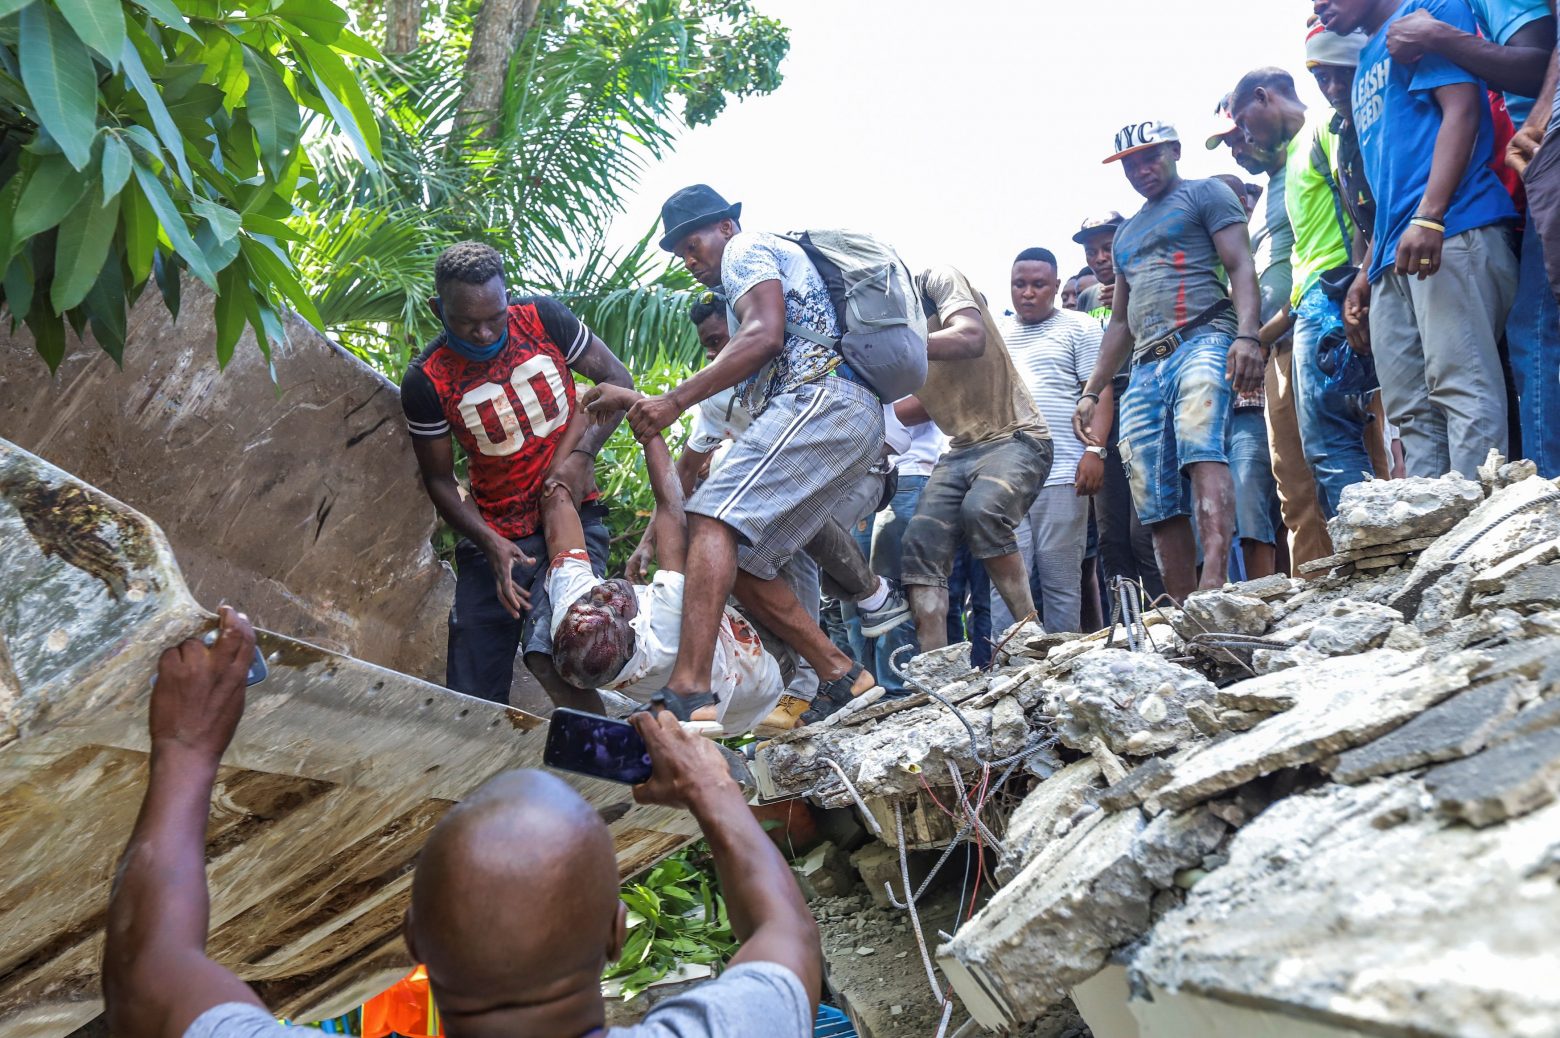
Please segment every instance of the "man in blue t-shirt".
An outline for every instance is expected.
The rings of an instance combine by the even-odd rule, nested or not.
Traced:
[[[1415,61],[1427,53],[1439,54],[1503,92],[1507,111],[1518,128],[1531,120],[1556,39],[1556,21],[1549,0],[1468,0],[1480,35],[1465,32],[1421,9],[1395,21],[1387,31],[1387,45],[1395,60]],[[1552,420],[1560,406],[1560,313],[1546,275],[1544,251],[1531,203],[1522,238],[1518,293],[1505,328],[1521,433],[1521,451],[1547,477],[1560,476],[1560,423]],[[1541,107],[1539,121],[1547,128],[1550,110]]]
[[[1496,344],[1517,291],[1517,261],[1508,233],[1517,216],[1509,195],[1488,164],[1493,148],[1493,126],[1482,81],[1440,55],[1428,53],[1412,64],[1393,57],[1386,42],[1390,24],[1420,9],[1468,33],[1476,24],[1462,0],[1316,0],[1316,11],[1331,32],[1346,33],[1362,28],[1371,35],[1362,52],[1353,87],[1353,109],[1367,176],[1377,196],[1376,226],[1371,247],[1345,303],[1345,321],[1354,348],[1374,355],[1387,417],[1400,428],[1408,475],[1437,476],[1453,470],[1472,476],[1491,448],[1507,453],[1505,386]]]

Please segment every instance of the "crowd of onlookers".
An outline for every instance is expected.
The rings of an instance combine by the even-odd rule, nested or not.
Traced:
[[[1110,152],[1142,206],[1085,219],[1074,238],[1086,266],[1037,246],[1016,252],[1005,305],[944,263],[908,268],[872,237],[825,231],[783,236],[741,228],[741,206],[698,184],[666,200],[662,244],[708,289],[689,313],[710,361],[668,392],[644,397],[607,345],[555,299],[509,296],[499,254],[469,241],[439,255],[431,306],[445,330],[409,367],[401,395],[423,483],[438,512],[461,535],[446,682],[459,692],[506,701],[517,651],[556,704],[601,710],[601,689],[666,710],[632,717],[654,763],[639,799],[691,808],[709,840],[743,950],[720,980],[658,1007],[631,1035],[808,1034],[821,979],[816,930],[779,854],[764,837],[714,745],[676,722],[764,734],[822,720],[874,686],[902,690],[894,657],[967,639],[980,666],[1014,622],[1033,617],[1050,632],[1100,628],[1127,598],[1181,600],[1196,589],[1298,568],[1331,552],[1326,522],[1355,481],[1476,471],[1492,449],[1560,476],[1560,146],[1543,143],[1557,107],[1554,0],[1316,0],[1302,57],[1331,110],[1308,110],[1288,70],[1255,68],[1219,100],[1206,149],[1225,149],[1249,176],[1180,177],[1181,135],[1157,120],[1122,127]],[[495,778],[441,821],[419,860],[406,927],[452,1036],[497,1033],[604,1034],[598,978],[626,936],[610,835],[601,817],[566,785],[532,772]],[[251,989],[206,957],[205,812],[222,754],[238,723],[254,634],[228,609],[212,649],[192,640],[164,654],[151,705],[151,784],[111,903],[104,973],[108,1012],[116,1031],[207,1038],[280,1035]],[[624,420],[642,446],[657,508],[623,578],[606,576],[609,533],[593,475],[597,453]],[[664,433],[690,411],[693,425],[674,456]],[[469,491],[458,481],[453,439],[467,456]]]
[[[1560,330],[1545,235],[1560,235],[1560,148],[1540,148],[1555,102],[1555,15],[1545,0],[1318,0],[1294,47],[1331,108],[1308,109],[1289,71],[1250,70],[1217,102],[1205,148],[1224,149],[1249,177],[1182,178],[1179,131],[1152,119],[1121,128],[1109,153],[1142,205],[1085,219],[1072,239],[1085,266],[1038,245],[1016,252],[1006,299],[986,295],[953,266],[891,264],[878,292],[909,294],[925,371],[911,396],[888,391],[863,343],[892,321],[864,321],[848,250],[882,246],[833,231],[787,236],[742,228],[741,209],[704,184],[682,189],[663,205],[663,245],[708,289],[689,312],[709,362],[671,391],[644,398],[607,346],[553,299],[508,299],[497,253],[469,242],[439,257],[434,305],[447,331],[409,368],[402,395],[425,484],[444,517],[464,535],[450,638],[450,686],[503,700],[516,647],[556,702],[599,709],[601,688],[643,701],[662,693],[680,716],[780,730],[820,720],[875,684],[902,691],[896,658],[966,639],[979,666],[1014,622],[1032,618],[1050,632],[1098,629],[1130,598],[1181,600],[1198,588],[1288,571],[1332,553],[1326,525],[1351,482],[1474,471],[1492,449],[1560,475]],[[624,582],[604,579],[608,532],[591,475],[595,454],[624,417],[647,452],[685,412],[693,418]],[[470,496],[455,486],[451,433],[470,459]],[[576,403],[574,373],[598,383]]]

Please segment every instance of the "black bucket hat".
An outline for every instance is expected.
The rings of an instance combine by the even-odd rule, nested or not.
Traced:
[[[740,217],[741,203],[730,204],[709,185],[697,184],[679,190],[669,197],[662,205],[662,222],[666,231],[659,243],[661,249],[670,252],[683,237],[699,228],[726,218],[736,220]]]

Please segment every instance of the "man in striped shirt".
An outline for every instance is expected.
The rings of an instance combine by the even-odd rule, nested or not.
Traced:
[[[1003,318],[1001,331],[1017,371],[1049,428],[1054,429],[1053,462],[1045,483],[1015,533],[1026,567],[1038,570],[1041,618],[1048,633],[1080,630],[1081,568],[1086,546],[1090,496],[1102,481],[1104,447],[1087,447],[1071,432],[1071,416],[1079,393],[1095,366],[1103,331],[1099,321],[1082,312],[1057,307],[1059,280],[1056,257],[1046,248],[1029,248],[1020,253],[1013,263],[1010,287],[1014,316]],[[1003,630],[1013,622],[1000,596],[992,595],[992,630]]]

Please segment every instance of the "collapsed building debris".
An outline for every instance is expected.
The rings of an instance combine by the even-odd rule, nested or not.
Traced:
[[[197,604],[160,529],[144,516],[8,442],[0,442],[0,706],[0,935],[0,1038],[62,1038],[99,1015],[105,898],[145,790],[149,683],[163,648],[211,629],[211,615]],[[245,716],[218,774],[206,852],[212,894],[210,953],[248,980],[279,1015],[318,1020],[346,1012],[403,975],[411,964],[401,934],[415,856],[432,826],[462,797],[499,770],[540,765],[546,722],[538,716],[461,695],[358,659],[260,629],[257,640],[270,674],[248,690]],[[692,840],[697,826],[684,810],[635,804],[625,785],[579,779],[580,790],[609,824],[622,875],[639,873]]]
[[[771,798],[804,796],[825,807],[859,807],[876,842],[858,858],[916,865],[913,892],[892,881],[878,903],[911,906],[954,852],[970,847],[999,886],[973,916],[928,941],[928,999],[954,993],[953,1029],[1046,1033],[1039,1022],[1074,1003],[1102,1034],[1264,1034],[1278,1017],[1315,1035],[1560,1035],[1554,933],[1560,914],[1560,489],[1524,464],[1493,457],[1473,481],[1460,476],[1355,484],[1330,525],[1337,551],[1302,579],[1270,577],[1191,595],[1183,609],[1125,607],[1112,628],[1089,636],[1044,635],[1032,623],[1013,630],[988,671],[971,671],[959,646],[922,656],[907,667],[908,698],[881,699],[761,746],[755,755],[761,793]]]

